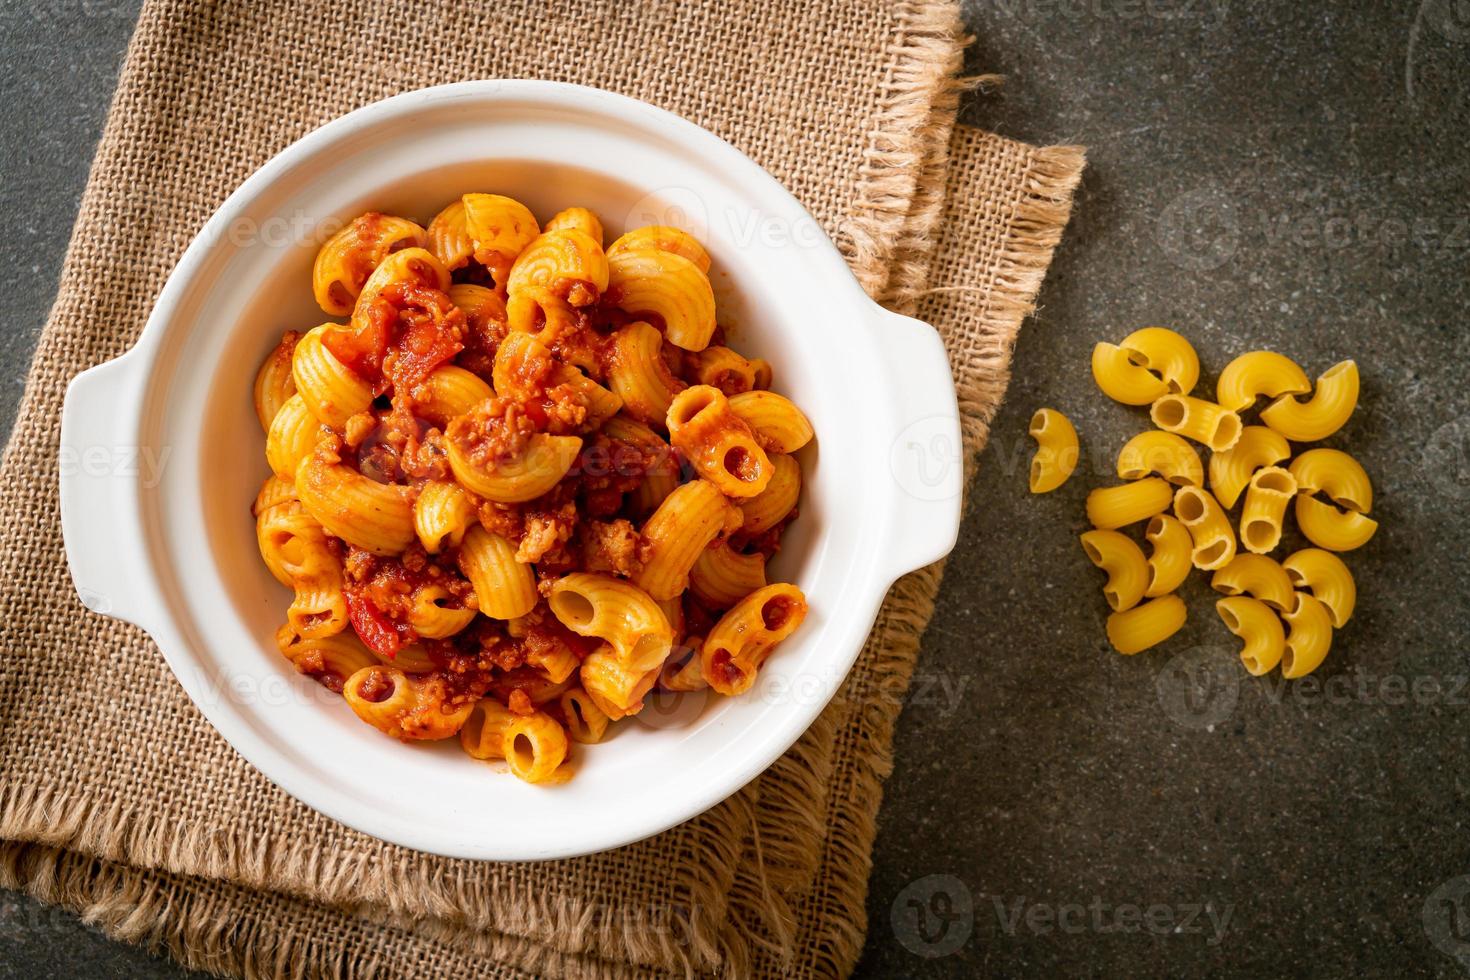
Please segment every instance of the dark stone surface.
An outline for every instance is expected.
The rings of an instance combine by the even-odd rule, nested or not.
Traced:
[[[992,0],[966,4],[967,23],[979,37],[969,67],[1008,75],[1003,91],[969,101],[964,119],[1029,142],[1086,144],[1091,162],[1074,221],[1016,351],[1015,379],[985,457],[899,732],[875,858],[862,977],[1118,975],[1457,975],[1470,964],[1470,833],[1464,817],[1470,686],[1465,506],[1470,505],[1470,397],[1465,390],[1470,208],[1465,136],[1470,118],[1470,12],[1454,0],[1285,3],[1232,0]],[[1187,588],[1192,620],[1166,649],[1123,659],[1106,647],[1098,578],[1077,547],[1086,489],[1110,481],[1113,453],[1145,420],[1097,393],[1086,368],[1090,345],[1153,322],[1176,327],[1199,345],[1207,385],[1232,355],[1261,346],[1285,351],[1314,373],[1347,356],[1363,367],[1363,404],[1336,443],[1357,453],[1376,480],[1379,536],[1349,560],[1361,584],[1360,607],[1313,684],[1244,678],[1199,576]],[[137,4],[66,0],[0,8],[1,192],[11,223],[0,256],[24,286],[10,293],[0,411],[8,425],[46,308]],[[0,978],[60,975],[162,977],[182,972],[22,897],[0,892]],[[1026,418],[1047,404],[1076,420],[1086,453],[1078,475],[1054,495],[1025,494]]]

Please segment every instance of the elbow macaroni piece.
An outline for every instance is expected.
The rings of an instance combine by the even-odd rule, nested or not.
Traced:
[[[1248,596],[1234,596],[1216,601],[1216,609],[1226,628],[1244,641],[1239,656],[1249,674],[1260,677],[1273,669],[1281,662],[1285,649],[1285,634],[1283,626],[1276,613],[1262,601]]]
[[[512,263],[539,235],[541,230],[533,214],[520,202],[501,195],[482,193],[469,193],[461,196],[466,232],[472,244],[472,256],[490,271],[498,292],[504,295]]]
[[[1297,484],[1291,472],[1280,467],[1272,466],[1257,470],[1251,478],[1240,520],[1240,540],[1250,552],[1264,554],[1274,550],[1280,542],[1286,508],[1297,492]]]
[[[464,414],[494,394],[490,386],[478,376],[464,368],[453,365],[444,365],[434,370],[415,393],[416,414],[443,429],[454,418]]]
[[[1134,361],[1128,351],[1118,346],[1105,343],[1097,343],[1092,353],[1091,366],[1093,376],[1100,389],[1113,400],[1130,405],[1149,405],[1170,392],[1167,384],[1141,364]]]
[[[477,509],[471,497],[454,481],[432,481],[423,486],[414,504],[414,517],[415,531],[422,546],[429,554],[438,554],[443,547],[457,548],[471,526],[477,522]]]
[[[510,295],[534,289],[548,290],[574,307],[590,306],[607,290],[609,282],[609,268],[607,259],[599,243],[582,231],[574,229],[562,229],[544,232],[525,247],[515,260],[508,276],[507,287]]]
[[[598,217],[589,209],[582,207],[569,207],[557,213],[543,226],[543,231],[576,230],[587,236],[601,248],[604,241],[604,229]]]
[[[1234,531],[1222,507],[1208,491],[1195,487],[1181,487],[1174,496],[1174,513],[1189,531],[1194,542],[1194,547],[1191,557],[1195,567],[1206,570],[1218,569],[1228,564],[1236,555],[1237,544]]]
[[[609,246],[607,251],[610,258],[619,253],[649,249],[673,253],[690,261],[702,272],[707,274],[711,266],[711,259],[708,253],[695,237],[677,227],[653,225],[643,227],[627,232]]]
[[[1149,580],[1149,566],[1140,549],[1131,539],[1114,530],[1095,530],[1082,534],[1080,538],[1085,554],[1094,565],[1108,573],[1108,578],[1103,590],[1105,597],[1114,613],[1130,609],[1142,599]]]
[[[1295,500],[1295,517],[1299,528],[1306,538],[1318,547],[1337,552],[1353,550],[1366,544],[1376,532],[1377,522],[1363,514],[1353,511],[1345,511],[1308,495],[1298,495]]]
[[[416,537],[410,488],[377,483],[345,465],[327,461],[318,452],[305,458],[299,465],[295,479],[297,492],[303,506],[328,532],[357,547],[377,555],[395,555],[401,553]]]
[[[441,639],[455,635],[467,628],[476,616],[476,609],[456,604],[455,598],[442,584],[425,584],[413,592],[413,604],[408,613],[408,624],[418,636],[427,639]]]
[[[458,733],[474,708],[474,703],[455,704],[450,701],[444,680],[440,677],[411,675],[396,667],[378,664],[361,669],[347,680],[342,693],[352,710],[364,721],[393,737],[405,740],[435,740],[448,738]]]
[[[1089,493],[1086,503],[1087,517],[1094,527],[1102,529],[1115,529],[1148,519],[1167,510],[1174,497],[1169,482],[1157,477],[1149,477],[1118,486],[1095,489]]]
[[[275,414],[267,435],[266,454],[268,463],[276,475],[285,480],[294,480],[295,472],[301,461],[313,452],[318,442],[326,430],[308,408],[304,399],[298,394],[290,397]]]
[[[1265,603],[1281,613],[1292,608],[1295,601],[1291,579],[1281,565],[1263,554],[1239,554],[1226,565],[1216,571],[1211,580],[1211,588],[1228,596],[1248,595]]]
[[[1029,488],[1031,493],[1045,493],[1057,489],[1070,477],[1078,462],[1080,450],[1078,437],[1074,426],[1061,412],[1048,408],[1041,408],[1033,414],[1027,431],[1039,446],[1032,458],[1029,470]]]
[[[604,644],[585,658],[579,672],[580,683],[597,708],[612,721],[639,713],[643,706],[643,698],[653,687],[659,677],[660,667],[643,672],[635,670],[620,660],[610,646]]]
[[[1146,327],[1132,333],[1121,342],[1120,347],[1130,355],[1131,359],[1162,378],[1168,393],[1184,395],[1192,390],[1197,382],[1200,370],[1198,356],[1190,343],[1176,332],[1163,327]]]
[[[1243,427],[1238,415],[1214,403],[1184,395],[1169,394],[1155,401],[1150,409],[1151,420],[1162,430],[1181,435],[1207,446],[1215,452],[1229,451],[1240,438]]]
[[[633,581],[656,599],[672,599],[686,589],[690,572],[700,553],[719,535],[737,529],[740,516],[715,486],[707,481],[696,480],[679,486],[659,506],[643,527],[642,534],[649,552],[642,569]]]
[[[663,428],[671,404],[675,396],[688,386],[675,377],[661,353],[663,337],[654,327],[644,321],[635,321],[619,329],[611,338],[611,359],[606,376],[611,390],[621,399],[624,410],[637,421]]]
[[[353,324],[360,324],[367,313],[389,287],[401,283],[417,284],[446,293],[450,289],[451,281],[449,272],[433,253],[424,248],[410,247],[391,254],[381,262],[365,283],[353,309]]]
[[[1350,619],[1355,607],[1356,587],[1352,574],[1345,563],[1333,553],[1317,548],[1309,548],[1295,552],[1281,563],[1295,589],[1307,588],[1329,611],[1334,628],[1341,629]]]
[[[317,252],[312,273],[313,291],[318,304],[327,315],[346,316],[352,312],[354,303],[372,273],[389,255],[408,247],[423,247],[429,243],[424,228],[404,218],[370,212],[359,217],[328,239]]]
[[[781,583],[766,586],[748,595],[723,615],[710,630],[700,650],[701,674],[715,691],[729,695],[743,693],[753,685],[757,673],[777,644],[791,634],[806,617],[807,604],[801,590],[790,584]]]
[[[297,393],[292,371],[292,363],[295,347],[301,336],[294,331],[288,331],[262,362],[257,374],[253,390],[256,413],[263,430],[268,432],[272,421],[282,405]]]
[[[1321,493],[1343,509],[1365,514],[1372,510],[1373,492],[1370,478],[1362,466],[1349,454],[1335,449],[1319,448],[1305,452],[1291,461],[1289,470],[1297,485],[1297,491],[1306,495]]]
[[[1175,485],[1204,486],[1204,470],[1197,451],[1183,438],[1172,433],[1160,431],[1145,431],[1131,438],[1120,451],[1117,461],[1117,474],[1122,479],[1134,481],[1155,473]]]
[[[548,598],[552,613],[567,627],[581,636],[598,638],[606,643],[619,663],[638,675],[660,668],[673,646],[673,629],[664,611],[649,593],[627,581],[602,573],[575,572],[563,576],[552,583]]]
[[[697,383],[711,385],[718,388],[731,397],[763,387],[757,383],[761,378],[760,362],[749,360],[726,346],[709,346],[695,355],[695,379]]]
[[[1310,594],[1297,592],[1295,608],[1282,617],[1289,628],[1281,664],[1283,677],[1289,679],[1304,677],[1317,669],[1326,657],[1332,642],[1332,617],[1323,603]]]
[[[276,633],[277,646],[299,673],[312,678],[331,690],[340,693],[348,679],[359,670],[379,663],[353,633],[338,633],[316,638],[301,637],[288,623],[282,626]]]
[[[486,761],[505,758],[505,732],[514,716],[506,706],[491,698],[485,698],[475,703],[458,733],[461,746],[465,752],[475,759]]]
[[[805,415],[792,401],[781,395],[765,390],[753,390],[729,396],[728,401],[731,411],[751,428],[762,447],[769,453],[794,453],[807,444],[814,436],[814,429]]]
[[[713,293],[708,277],[694,262],[677,253],[648,247],[619,250],[609,257],[609,288],[619,309],[636,316],[655,315],[662,324],[665,337],[670,343],[687,351],[697,352],[707,347],[715,329],[715,307]]]
[[[297,392],[314,416],[323,424],[339,432],[343,430],[349,418],[368,409],[374,399],[370,384],[340,362],[321,342],[324,331],[343,329],[334,324],[324,324],[306,333],[296,345],[292,360],[292,373]]]
[[[469,428],[462,417],[451,424],[445,433],[445,454],[455,478],[469,491],[487,500],[503,503],[518,503],[528,501],[547,493],[567,474],[581,451],[582,439],[576,436],[555,436],[540,432],[530,438],[523,452],[513,458],[489,462],[476,460],[468,444]]]
[[[767,585],[765,570],[766,556],[760,553],[743,554],[732,549],[727,542],[719,542],[701,551],[690,573],[690,586],[695,595],[712,608],[719,609],[730,608],[745,596]]]
[[[671,447],[646,424],[627,417],[617,416],[604,423],[603,433],[611,439],[650,451],[654,454],[654,462],[643,470],[639,484],[631,493],[633,510],[636,516],[645,516],[653,512],[679,484],[679,466]],[[612,465],[618,466],[615,458]]]
[[[689,388],[675,396],[666,415],[671,444],[682,452],[701,477],[709,481],[728,497],[752,498],[764,491],[772,478],[773,467],[765,449],[759,444],[751,427],[732,410],[730,400],[718,389],[704,384]]]
[[[1354,361],[1348,360],[1334,365],[1319,377],[1310,399],[1303,402],[1290,395],[1283,395],[1260,412],[1260,418],[1265,425],[1292,441],[1301,442],[1319,441],[1333,434],[1345,424],[1355,408],[1359,396],[1360,382],[1358,369]]]
[[[581,687],[575,686],[563,692],[559,699],[559,706],[569,737],[574,741],[585,744],[596,744],[604,738],[611,720]]]
[[[1263,426],[1248,426],[1243,429],[1235,446],[1228,451],[1212,453],[1209,464],[1210,488],[1225,509],[1232,508],[1246,488],[1254,472],[1261,467],[1276,465],[1288,459],[1292,453],[1287,440],[1279,434]]]
[[[569,747],[567,733],[560,724],[544,712],[536,711],[528,715],[513,715],[505,725],[502,735],[502,751],[512,773],[527,783],[542,783],[552,780],[567,756]]]
[[[1216,387],[1217,400],[1222,407],[1237,412],[1252,405],[1259,396],[1275,397],[1306,393],[1311,390],[1311,383],[1302,369],[1292,360],[1278,353],[1267,351],[1254,351],[1243,354],[1232,360],[1220,374]]]
[[[773,469],[772,476],[765,490],[753,497],[745,498],[739,505],[742,516],[741,530],[751,534],[757,534],[775,526],[792,514],[799,498],[802,482],[800,466],[793,456],[777,453],[770,456]]]
[[[1175,517],[1161,513],[1150,519],[1144,535],[1152,549],[1148,561],[1148,578],[1144,597],[1155,598],[1173,592],[1184,582],[1192,568],[1193,540],[1187,529]]]
[[[1107,619],[1106,630],[1110,642],[1118,652],[1127,655],[1136,654],[1157,645],[1177,633],[1187,620],[1187,610],[1182,600],[1176,595],[1170,594],[1159,597],[1125,611],[1112,613]]]
[[[463,539],[458,556],[459,567],[474,589],[480,612],[493,619],[510,620],[529,614],[535,607],[538,595],[535,575],[530,565],[516,561],[516,544],[501,536],[476,525],[469,528]]]

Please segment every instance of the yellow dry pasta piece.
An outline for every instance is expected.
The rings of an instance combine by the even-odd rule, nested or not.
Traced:
[[[1076,468],[1079,455],[1079,442],[1075,427],[1062,413],[1050,408],[1042,408],[1033,413],[1028,432],[1039,445],[1032,459],[1029,474],[1029,485],[1031,493],[1046,493],[1060,487]]]
[[[1249,551],[1264,554],[1274,550],[1280,541],[1286,508],[1296,494],[1297,482],[1288,470],[1275,466],[1259,469],[1251,478],[1240,522],[1240,540]]]
[[[1297,592],[1295,609],[1282,616],[1289,629],[1281,664],[1283,678],[1294,679],[1305,676],[1316,670],[1324,660],[1330,648],[1332,639],[1332,624],[1331,615],[1323,603],[1310,594]]]
[[[1305,452],[1291,461],[1289,469],[1297,484],[1298,492],[1306,494],[1322,493],[1343,509],[1365,514],[1371,512],[1373,496],[1371,481],[1361,464],[1348,453],[1329,448],[1319,448]]]
[[[1290,445],[1283,436],[1263,426],[1246,426],[1234,446],[1229,451],[1212,453],[1209,463],[1210,488],[1225,509],[1232,508],[1246,488],[1255,470],[1287,461],[1291,454]]]
[[[1260,396],[1275,398],[1283,395],[1302,394],[1311,391],[1311,383],[1304,371],[1294,361],[1278,353],[1267,351],[1253,351],[1241,355],[1231,361],[1221,373],[1216,386],[1216,400],[1224,408],[1235,411],[1247,408]]]
[[[1263,602],[1281,612],[1291,609],[1295,602],[1292,581],[1284,568],[1274,560],[1263,555],[1246,553],[1237,555],[1231,562],[1216,571],[1211,579],[1211,588],[1228,596],[1248,595]]]
[[[1156,598],[1126,611],[1113,613],[1108,617],[1106,631],[1110,642],[1119,653],[1131,655],[1153,647],[1177,633],[1187,620],[1187,609],[1180,597],[1171,594]]]
[[[1140,548],[1129,538],[1114,530],[1094,530],[1080,535],[1084,552],[1094,565],[1108,573],[1108,579],[1103,589],[1104,595],[1113,611],[1117,612],[1132,608],[1142,599],[1149,577],[1149,568]]]
[[[1348,622],[1355,608],[1356,596],[1355,582],[1347,565],[1336,554],[1317,548],[1309,548],[1295,552],[1281,563],[1295,589],[1306,587],[1329,611],[1334,627],[1340,629]]]
[[[1150,409],[1151,419],[1160,429],[1186,437],[1207,446],[1216,452],[1224,452],[1234,447],[1241,435],[1243,427],[1239,416],[1215,403],[1185,395],[1168,394],[1155,401]]]
[[[1144,596],[1152,598],[1173,592],[1184,582],[1192,568],[1193,540],[1185,526],[1174,517],[1166,514],[1159,514],[1151,518],[1145,532],[1145,537],[1152,549],[1148,562],[1149,579]]]
[[[1118,477],[1129,480],[1139,479],[1152,474],[1157,474],[1175,485],[1204,486],[1204,469],[1197,451],[1182,437],[1169,432],[1150,430],[1136,435],[1125,444],[1117,459]]]
[[[1086,507],[1088,519],[1097,528],[1114,529],[1148,519],[1168,509],[1173,496],[1170,484],[1159,477],[1151,477],[1119,486],[1095,489],[1087,496]]]
[[[1176,493],[1174,499],[1174,513],[1189,531],[1194,542],[1192,558],[1195,567],[1207,570],[1217,569],[1229,563],[1236,555],[1236,539],[1234,531],[1221,506],[1209,492],[1195,487],[1182,487]]]
[[[1091,369],[1095,380],[1101,390],[1113,400],[1130,405],[1148,405],[1169,392],[1166,382],[1132,359],[1127,351],[1116,345],[1105,343],[1097,343],[1094,348],[1091,359]]]
[[[1310,398],[1304,402],[1285,394],[1260,412],[1262,422],[1288,439],[1297,442],[1310,442],[1322,440],[1339,430],[1346,422],[1355,408],[1359,396],[1360,382],[1358,369],[1354,361],[1346,360],[1330,368],[1319,377]]]
[[[1364,546],[1376,531],[1377,522],[1371,518],[1357,512],[1341,510],[1331,504],[1306,495],[1298,495],[1295,500],[1295,517],[1300,530],[1315,546],[1333,551],[1348,551]]]
[[[1146,327],[1132,333],[1121,342],[1120,346],[1138,362],[1161,377],[1169,393],[1186,394],[1192,390],[1197,382],[1200,370],[1198,357],[1192,345],[1177,332],[1161,327]]]
[[[1274,668],[1281,662],[1285,649],[1285,630],[1276,613],[1262,601],[1248,596],[1233,596],[1216,601],[1216,609],[1227,628],[1244,642],[1239,654],[1242,662],[1248,672],[1254,676],[1261,676]]]

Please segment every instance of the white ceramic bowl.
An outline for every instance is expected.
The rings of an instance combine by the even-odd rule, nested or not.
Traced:
[[[73,379],[63,412],[61,506],[67,556],[78,591],[89,608],[136,624],[151,633],[183,687],[218,731],[263,773],[305,804],[370,835],[425,851],[476,859],[556,858],[608,849],[656,833],[707,809],[759,774],[806,730],[853,664],[889,585],[900,575],[946,555],[958,534],[961,472],[957,407],[943,347],[930,326],[884,311],[861,292],[835,247],[793,197],[754,163],[711,133],[645,103],[582,87],[535,81],[478,81],[408,93],[361,109],[304,137],[261,168],[214,215],[174,269],[134,350]],[[612,236],[647,222],[679,224],[701,237],[714,258],[716,298],[736,348],[773,362],[777,386],[810,414],[818,440],[803,452],[805,496],[772,574],[805,590],[812,612],[746,696],[656,705],[606,743],[579,752],[576,777],[560,787],[534,787],[465,757],[456,743],[402,745],[359,721],[340,699],[293,671],[272,642],[289,596],[267,572],[257,552],[249,504],[268,472],[250,395],[255,368],[285,328],[307,328],[324,320],[311,299],[310,268],[319,241],[342,222],[369,208],[427,219],[448,201],[469,190],[492,190],[519,198],[543,218],[573,203],[594,209]]]

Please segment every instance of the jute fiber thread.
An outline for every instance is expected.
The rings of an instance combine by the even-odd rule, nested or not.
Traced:
[[[194,967],[252,975],[450,975],[528,972],[571,976],[636,975],[644,967],[665,971],[824,975],[849,969],[861,945],[867,858],[897,703],[869,695],[905,684],[939,576],[931,569],[896,586],[862,661],[832,709],[778,766],[711,812],[646,843],[575,861],[501,866],[432,858],[366,838],[304,809],[254,772],[202,721],[143,634],[73,606],[57,533],[55,444],[61,393],[73,373],[127,349],[176,256],[226,192],[275,150],[327,118],[393,92],[466,77],[537,75],[600,85],[664,104],[730,138],[785,181],[839,240],[865,287],[899,308],[912,309],[923,293],[941,210],[947,157],[960,38],[949,4],[851,4],[811,14],[744,4],[589,5],[530,34],[545,6],[424,9],[389,4],[209,6],[150,3],[141,17],[3,469],[0,611],[0,839],[0,880],[84,912],[114,935],[163,947]],[[999,203],[986,226],[962,231],[995,240],[987,266],[953,270],[1000,299],[968,326],[976,342],[954,343],[972,446],[1003,388],[1005,338],[981,332],[1009,322],[1012,335],[1044,269],[1080,162],[1005,143],[978,150],[963,133],[954,146],[1020,183],[964,186],[964,195]],[[382,57],[410,14],[422,58]],[[617,37],[653,37],[634,52]],[[966,367],[992,372],[972,386]],[[973,306],[923,315],[963,317]]]

